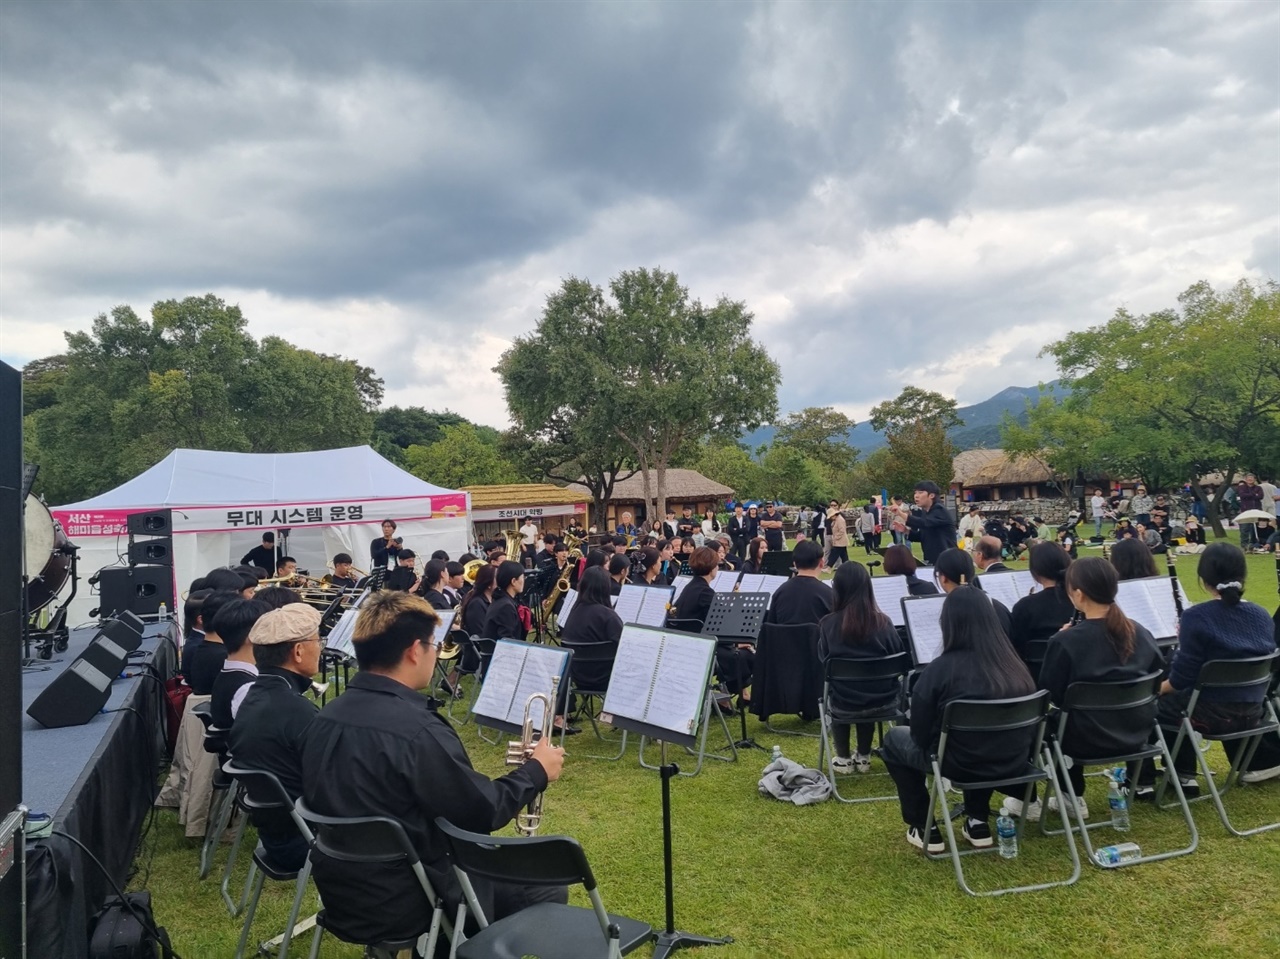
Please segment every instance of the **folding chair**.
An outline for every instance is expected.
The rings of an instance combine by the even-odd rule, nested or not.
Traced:
[[[254,916],[266,877],[280,882],[291,881],[295,882],[295,894],[288,920],[282,934],[279,959],[286,959],[305,891],[311,867],[309,860],[298,870],[281,869],[270,860],[264,847],[259,843],[254,852],[247,884],[253,886],[234,959],[243,959]],[[268,771],[237,766],[233,757],[222,768],[244,786],[243,804],[248,811],[284,810],[288,813],[299,832],[309,845],[313,842],[313,836],[307,824],[295,810],[293,802],[276,776]]]
[[[1280,716],[1274,704],[1264,693],[1271,685],[1273,669],[1280,655],[1279,650],[1265,656],[1231,660],[1212,660],[1203,664],[1189,700],[1182,714],[1171,754],[1176,757],[1185,740],[1191,740],[1201,775],[1205,778],[1208,794],[1195,797],[1190,802],[1211,798],[1226,829],[1235,836],[1243,837],[1280,828],[1280,821],[1242,830],[1234,826],[1228,816],[1222,798],[1237,780],[1240,771],[1248,767],[1264,734],[1280,731]],[[1201,733],[1194,728],[1192,720],[1202,689],[1248,689],[1261,686],[1264,692],[1262,721],[1251,729],[1227,733]],[[1203,741],[1218,742],[1240,741],[1241,745],[1230,765],[1221,789],[1217,787],[1204,750],[1200,748]],[[1172,808],[1162,803],[1164,791],[1171,779],[1177,780],[1176,770],[1170,762],[1157,788],[1156,801],[1161,808]]]
[[[562,647],[572,651],[569,672],[569,695],[580,697],[576,714],[586,716],[598,740],[605,743],[609,741],[602,735],[596,717],[601,708],[607,690],[594,688],[590,682],[606,663],[611,667],[616,655],[616,644],[608,642],[594,642],[584,643],[561,640]],[[611,756],[586,756],[595,759],[618,760],[625,754],[628,732],[624,728],[618,753]],[[561,746],[565,736],[565,727],[560,730]],[[588,685],[580,685],[579,677],[588,679]]]
[[[1173,768],[1173,761],[1161,728],[1154,720],[1155,705],[1158,699],[1162,673],[1153,673],[1134,680],[1111,682],[1080,682],[1069,685],[1056,728],[1049,745],[1065,786],[1067,799],[1058,803],[1064,829],[1079,829],[1088,860],[1102,868],[1114,869],[1186,855],[1194,852],[1198,845],[1198,831],[1179,780],[1175,776],[1173,782],[1190,836],[1190,844],[1184,848],[1142,856],[1124,862],[1105,864],[1097,862],[1088,830],[1111,827],[1110,818],[1087,824],[1079,814],[1076,805],[1077,798],[1067,772],[1069,763],[1085,766],[1112,766],[1162,758],[1165,768]],[[1062,743],[1067,735],[1070,717],[1091,714],[1113,726],[1119,725],[1127,713],[1143,719],[1150,717],[1155,736],[1155,743],[1143,743],[1114,755],[1081,759],[1064,753]],[[1059,835],[1062,831],[1047,828],[1047,812],[1041,816],[1041,830],[1046,835]]]
[[[213,794],[210,807],[208,825],[201,849],[198,878],[203,881],[210,874],[214,856],[231,817],[239,785],[219,767],[214,772],[212,784]],[[228,731],[212,725],[211,703],[204,702],[193,708],[192,712],[204,726],[203,751],[223,759],[226,755]]]
[[[817,652],[818,624],[788,625],[764,623],[756,647],[755,673],[752,686],[751,710],[771,732],[787,735],[821,738],[821,733],[776,728],[770,722],[772,714],[797,715],[807,723],[819,718],[818,702],[821,697],[822,669]]]
[[[472,636],[471,643],[479,659],[479,667],[476,677],[478,681],[476,688],[475,697],[479,696],[488,667],[496,648],[496,640]],[[483,726],[477,723],[476,728],[480,739],[490,745],[497,745],[501,739],[500,735],[491,739],[485,734]],[[474,697],[472,703],[476,702]]]
[[[618,959],[655,938],[650,924],[607,912],[584,852],[576,840],[565,836],[519,838],[490,836],[461,830],[441,817],[434,821],[446,838],[454,868],[464,894],[458,909],[451,959],[519,959],[524,956],[562,956],[577,959]],[[592,903],[591,909],[554,903],[538,903],[492,923],[480,907],[470,877],[478,876],[497,881],[548,886],[583,884]],[[462,930],[468,911],[481,929],[468,939]]]
[[[470,708],[479,689],[482,666],[476,644],[479,638],[469,636],[464,630],[454,630],[452,636],[461,648],[461,653],[457,660],[456,671],[457,675],[456,686],[461,690],[464,678],[471,677],[472,694],[461,698],[451,697],[447,706],[446,713],[449,719],[457,725],[466,725],[471,719]],[[476,656],[477,666],[468,669],[465,664],[469,655]],[[460,719],[454,719],[455,706],[461,707],[462,715]]]
[[[864,659],[832,656],[825,664],[822,694],[819,704],[821,724],[821,739],[818,763],[821,769],[825,757],[827,776],[837,800],[848,804],[897,799],[896,794],[858,798],[847,798],[841,795],[834,767],[835,751],[831,740],[833,723],[876,723],[878,737],[883,741],[883,723],[904,723],[908,717],[902,708],[906,702],[906,679],[911,670],[910,654],[903,652],[887,656]],[[832,692],[844,689],[853,692],[860,686],[873,686],[877,692],[891,681],[899,686],[895,700],[880,709],[848,711],[833,702]]]
[[[329,859],[358,866],[383,867],[401,865],[414,873],[430,908],[430,923],[422,932],[407,938],[368,942],[332,921],[323,908],[317,915],[316,928],[309,955],[311,959],[317,959],[322,939],[326,931],[343,941],[364,946],[370,959],[394,959],[403,950],[416,950],[416,954],[432,959],[441,931],[450,942],[453,936],[453,926],[445,914],[444,900],[434,888],[402,824],[388,817],[332,817],[315,813],[299,798],[294,807],[298,816],[316,826],[313,850]],[[427,913],[408,902],[398,901],[387,905],[398,917]]]
[[[1040,672],[1048,647],[1048,640],[1034,640],[1027,643],[1021,652],[1021,657],[1028,668],[1033,680],[1038,681]]]
[[[952,859],[957,881],[962,890],[973,896],[993,896],[1070,885],[1079,879],[1081,867],[1073,832],[1067,829],[1066,837],[1073,867],[1071,875],[1064,880],[979,891],[973,890],[964,878],[962,856],[998,852],[998,843],[985,848],[960,850],[949,813],[943,779],[948,744],[954,740],[981,739],[994,733],[1024,730],[1032,734],[1032,745],[1021,771],[1014,775],[979,781],[970,780],[963,769],[951,769],[950,786],[961,791],[993,790],[1008,786],[1024,785],[1023,806],[1029,805],[1033,785],[1045,781],[1050,796],[1061,796],[1053,760],[1043,748],[1049,701],[1049,692],[1042,690],[1024,697],[990,701],[954,700],[945,706],[938,750],[931,758],[933,776],[930,807],[923,834],[929,836],[934,824],[935,807],[941,805],[949,852],[924,854],[931,859]],[[1020,817],[1015,823],[1019,840],[1024,828]]]

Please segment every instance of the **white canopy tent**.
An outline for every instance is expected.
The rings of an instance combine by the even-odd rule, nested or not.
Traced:
[[[165,508],[172,510],[175,598],[179,598],[191,581],[211,569],[236,563],[240,556],[232,556],[232,535],[249,531],[317,529],[323,534],[325,555],[350,552],[358,567],[368,568],[371,542],[380,535],[382,519],[394,519],[406,546],[423,556],[441,548],[455,557],[468,549],[470,494],[429,484],[392,464],[368,446],[314,452],[259,454],[179,449],[137,477],[100,496],[51,510],[70,539],[79,548],[81,586],[69,610],[69,622],[85,622],[98,601],[88,588],[87,578],[102,567],[122,564],[127,550],[126,522],[129,514]]]

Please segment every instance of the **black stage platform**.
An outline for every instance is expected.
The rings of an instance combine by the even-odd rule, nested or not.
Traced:
[[[131,658],[125,677],[115,680],[105,711],[83,726],[46,730],[24,713],[33,699],[87,646],[97,630],[92,626],[72,630],[69,649],[55,660],[24,671],[22,679],[23,801],[32,812],[52,815],[54,828],[83,841],[122,886],[126,879],[144,821],[157,792],[157,772],[165,754],[163,681],[176,669],[178,633],[176,624],[148,624],[141,647]],[[28,955],[42,959],[85,959],[88,924],[111,890],[95,865],[73,844],[60,836],[28,843]]]

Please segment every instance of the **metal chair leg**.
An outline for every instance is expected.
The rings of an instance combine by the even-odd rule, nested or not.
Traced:
[[[252,895],[246,908],[242,929],[234,959],[244,959],[245,951],[252,926],[252,922],[254,917],[265,879],[265,873],[258,871],[254,882]]]
[[[236,862],[249,815],[242,810],[235,832],[232,845],[224,868],[220,891],[230,915],[233,919],[244,906],[244,891],[238,903],[232,899],[229,893],[229,886],[234,866]]]
[[[216,791],[208,822],[208,827],[202,844],[198,879],[205,880],[211,871],[214,857],[229,819],[229,813],[235,788],[234,784]]]
[[[287,922],[282,934],[282,942],[278,959],[287,959],[289,948],[300,911],[310,872],[310,862],[308,858],[299,872],[296,881],[295,895]]]

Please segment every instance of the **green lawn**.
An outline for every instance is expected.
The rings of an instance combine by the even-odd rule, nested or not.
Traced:
[[[1280,955],[1280,830],[1243,840],[1228,836],[1207,801],[1193,806],[1201,837],[1199,851],[1187,857],[1108,874],[1088,865],[1076,886],[980,901],[959,892],[949,863],[928,861],[906,844],[896,802],[798,808],[759,797],[756,784],[768,755],[751,750],[734,763],[709,762],[697,778],[673,783],[677,926],[692,932],[734,936],[736,944],[704,953],[710,957],[922,956]],[[664,919],[658,774],[637,767],[635,746],[617,763],[588,759],[594,744],[589,732],[570,740],[565,775],[547,793],[543,834],[566,833],[583,842],[609,908],[660,925]],[[217,892],[220,872],[202,883],[196,879],[198,845],[184,838],[173,812],[159,812],[139,862],[150,861],[149,879],[157,916],[184,957],[231,957],[241,923],[228,917]],[[1018,860],[969,856],[973,883],[1004,884],[1066,874],[1065,842],[1035,834],[1025,840]],[[1149,850],[1183,845],[1180,815],[1137,805],[1130,838]],[[1230,793],[1228,807],[1245,825],[1280,819],[1280,780]],[[254,928],[259,940],[276,935],[286,916],[290,889],[268,883]],[[772,733],[751,717],[747,731],[766,748],[778,742],[788,756],[812,765],[817,759],[817,740]],[[1269,557],[1250,557],[1250,598],[1276,608],[1274,565]],[[483,744],[470,724],[460,732],[478,769],[495,776],[503,773],[503,748]],[[892,794],[887,776],[845,777],[856,795]],[[1177,568],[1193,598],[1202,598],[1194,581],[1194,557],[1185,557]],[[361,950],[326,939],[324,957],[358,957]],[[1095,818],[1103,813],[1103,792],[1093,780],[1088,793]],[[242,855],[235,879],[242,882],[247,856]],[[290,955],[306,955],[301,940]],[[1213,759],[1226,768],[1217,746]],[[780,724],[799,730],[798,720]]]

